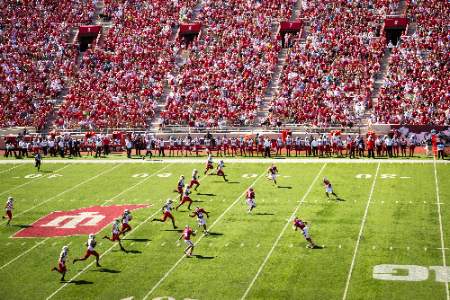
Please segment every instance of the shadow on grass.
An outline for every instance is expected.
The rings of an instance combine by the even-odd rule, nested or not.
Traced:
[[[110,269],[106,268],[100,268],[96,270],[93,270],[93,272],[109,273],[114,274],[121,273],[121,271],[117,270]]]
[[[164,231],[175,232],[179,232],[180,233],[184,231],[181,229],[164,229],[166,230],[161,230]]]
[[[215,194],[211,193],[199,193],[198,191],[197,195],[208,196],[217,196]]]
[[[198,254],[193,256],[198,259],[213,259],[216,257],[212,256],[208,256],[198,255]]]
[[[270,216],[275,214],[273,213],[266,213],[262,212],[264,213],[254,213],[254,215],[266,216]]]
[[[140,254],[143,252],[139,250],[127,250],[127,253],[136,254]]]
[[[215,232],[209,232],[208,235],[211,236],[223,236],[223,233]]]
[[[122,238],[123,241],[127,241],[142,242],[150,242],[151,240],[152,239],[142,238]]]
[[[292,187],[290,186],[277,186],[277,188],[284,189],[292,189]]]
[[[240,184],[240,182],[238,181],[229,181],[226,183],[231,184]]]
[[[82,285],[93,284],[93,282],[92,281],[80,280],[73,280],[71,281],[61,281],[61,283],[68,284]]]
[[[23,228],[27,228],[32,227],[32,225],[26,224],[14,224],[11,226],[16,227]]]

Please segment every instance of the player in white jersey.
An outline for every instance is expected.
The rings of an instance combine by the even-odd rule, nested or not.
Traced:
[[[65,281],[65,275],[67,271],[66,265],[66,261],[68,257],[68,253],[69,249],[68,246],[63,246],[59,256],[58,263],[58,267],[54,267],[50,270],[53,271],[58,271],[61,275],[62,273],[61,281]]]
[[[94,255],[96,259],[96,265],[97,267],[101,267],[101,265],[99,263],[100,256],[95,250],[96,245],[97,243],[95,239],[95,235],[93,234],[89,234],[87,244],[86,242],[87,249],[84,257],[76,259],[73,260],[73,265],[75,262],[82,261],[83,261],[90,257],[92,255]]]
[[[189,188],[192,188],[194,184],[195,186],[194,190],[197,191],[197,187],[198,188],[200,184],[199,181],[199,177],[197,169],[194,169],[192,174],[192,178],[189,185]]]
[[[209,152],[206,165],[204,173],[206,175],[209,170],[212,169],[213,169],[213,160],[211,152],[210,154]]]
[[[173,201],[170,199],[168,199],[168,200],[164,206],[162,208],[163,215],[161,218],[161,219],[154,218],[152,221],[152,222],[156,221],[160,222],[164,222],[168,219],[167,218],[171,219],[174,230],[175,229],[179,228],[175,225],[175,220],[171,212],[172,210]]]
[[[268,168],[267,173],[267,179],[273,181],[275,185],[277,185],[276,176],[277,178],[278,171],[277,167],[273,164]]]
[[[121,250],[127,253],[127,252],[122,245],[120,237],[121,232],[120,229],[120,220],[118,217],[112,224],[112,235],[111,237],[105,236],[102,238],[110,240],[112,242],[118,241],[119,245]]]
[[[223,160],[220,160],[217,167],[217,171],[216,175],[221,176],[223,177],[224,181],[228,182],[228,179],[226,179],[226,175],[224,173],[224,168],[225,166]]]
[[[122,221],[122,227],[120,233],[121,234],[125,235],[127,232],[131,231],[132,228],[131,228],[130,224],[129,224],[132,219],[132,217],[131,212],[127,209],[125,209],[123,213],[121,223]]]
[[[13,217],[12,210],[13,212],[13,204],[14,200],[11,196],[9,197],[8,198],[5,207],[6,216],[2,216],[3,219],[8,218],[8,220],[6,224],[7,225],[9,226],[11,221]]]

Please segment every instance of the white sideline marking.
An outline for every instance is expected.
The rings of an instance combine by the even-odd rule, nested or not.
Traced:
[[[1,194],[0,192],[0,196],[15,190],[19,188],[32,183],[37,180],[44,178],[46,178],[46,176],[41,176],[33,178],[26,182],[20,185],[14,187],[8,190],[4,191]],[[62,168],[56,170],[52,172],[55,173],[64,169],[70,166],[70,164],[65,164]]]
[[[211,229],[223,218],[225,214],[239,202],[241,198],[245,195],[248,188],[253,187],[259,179],[263,177],[266,173],[267,172],[263,172],[260,176],[257,177],[249,187],[245,189],[243,193],[241,193],[231,205],[226,209],[222,213],[211,225],[209,228]],[[143,300],[147,299],[160,285],[170,274],[184,259],[186,256],[186,254],[183,254],[180,258],[164,275],[152,288],[144,297]],[[194,245],[197,245],[205,236],[203,233],[195,243]],[[227,247],[228,243],[224,246]]]
[[[6,170],[0,171],[0,174],[2,174],[10,171],[20,166],[21,165],[16,165]],[[15,178],[14,176],[13,178]],[[19,178],[18,176],[17,178]]]
[[[371,202],[374,190],[380,167],[380,163],[378,163],[376,171],[370,192],[368,200],[362,220],[359,233],[358,236],[354,250],[353,256],[348,275],[344,291],[343,298],[341,299],[345,300],[347,297],[350,282],[354,267],[359,245],[360,243],[363,231],[366,221],[370,204]]]
[[[0,271],[1,270],[12,263],[28,253],[33,250],[33,249],[46,242],[49,238],[46,238],[40,242],[36,244],[35,245],[24,252],[23,252],[19,255],[2,266],[0,267]]]
[[[95,179],[100,176],[111,171],[120,166],[121,165],[117,165],[104,171],[73,186],[48,199],[37,204],[15,215],[15,217],[21,216],[29,211],[34,209],[52,200],[57,198],[62,195],[73,190],[86,183],[90,181]],[[1,222],[0,224],[2,224],[5,222]]]
[[[290,163],[306,164],[315,163],[320,164],[325,163],[348,164],[411,164],[432,164],[434,160],[428,159],[415,159],[411,160],[393,159],[384,159],[379,161],[375,160],[363,159],[356,160],[345,158],[325,158],[321,159],[315,158],[301,158],[297,159],[293,158],[275,159],[253,158],[254,159],[244,158],[225,158],[226,163],[243,163],[258,164],[262,163],[267,164],[273,163],[280,164],[292,164]],[[128,164],[160,164],[165,163],[188,164],[193,164],[204,163],[204,158],[188,158],[160,159],[150,160],[128,159],[110,159],[98,161],[98,160],[87,159],[65,160],[59,160],[45,159],[46,164],[58,163],[77,164],[115,164],[119,163]],[[34,160],[28,159],[30,160],[22,160],[14,161],[15,164],[34,164]],[[450,164],[450,161],[446,160],[438,160],[436,164]],[[0,160],[0,164],[11,164],[11,160]]]
[[[434,155],[434,176],[435,180],[436,196],[436,200],[438,213],[439,225],[440,232],[441,248],[443,267],[447,267],[446,260],[446,256],[445,249],[444,234],[442,222],[442,218],[440,202],[440,193],[438,181],[438,177],[436,163],[436,158]],[[446,298],[448,300],[450,299],[448,280],[443,283],[445,284]]]
[[[272,246],[272,247],[266,256],[264,260],[260,266],[257,272],[250,283],[244,294],[241,298],[242,300],[245,299],[262,271],[266,264],[279,242],[284,233],[290,224],[291,219],[295,216],[301,205],[303,201],[304,201],[311,191],[316,182],[327,165],[327,163],[326,163],[322,165],[322,166],[305,193],[302,198],[300,202],[296,207],[294,211],[289,219],[285,224],[283,228]]]

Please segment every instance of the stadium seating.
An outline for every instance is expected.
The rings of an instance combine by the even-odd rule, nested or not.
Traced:
[[[220,123],[235,124],[242,125],[251,123],[255,118],[257,109],[262,99],[263,94],[271,77],[271,73],[277,61],[279,46],[271,31],[272,23],[280,20],[289,19],[294,4],[292,0],[277,0],[259,1],[229,0],[213,1],[205,1],[202,10],[196,20],[204,24],[206,28],[199,39],[195,40],[189,47],[190,53],[186,63],[182,66],[179,73],[174,72],[169,81],[171,92],[168,97],[165,109],[161,114],[166,123],[173,124],[188,124],[192,126],[216,126]]]
[[[403,36],[399,46],[393,49],[388,73],[375,109],[378,123],[405,124],[419,124],[450,125],[450,118],[449,71],[449,52],[448,33],[447,29],[449,25],[448,12],[449,6],[447,1],[430,0],[411,3],[408,11],[410,18],[417,20],[417,32],[411,36]]]
[[[279,95],[272,100],[270,117],[272,123],[276,120],[318,126],[328,126],[333,125],[352,126],[364,110],[371,107],[370,95],[373,83],[372,75],[379,70],[380,66],[379,62],[385,46],[385,38],[379,35],[382,20],[386,13],[396,8],[396,3],[387,6],[387,1],[377,1],[373,2],[365,1],[353,2],[339,1],[310,1],[304,6],[301,15],[311,28],[305,43],[301,43],[301,36],[296,36],[291,39],[292,46],[289,50],[287,61],[282,74]]]
[[[67,45],[71,28],[76,25],[88,23],[93,14],[93,7],[91,1],[70,1],[49,0],[45,1],[0,1],[0,33],[1,37],[0,42],[0,127],[11,126],[32,126],[42,129],[53,106],[53,101],[66,83],[66,78],[71,76],[75,60],[75,50],[72,45]]]
[[[105,35],[101,44],[83,54],[82,62],[66,100],[58,113],[60,117],[59,125],[66,127],[102,128],[107,127],[145,127],[154,115],[155,100],[161,96],[163,90],[165,74],[172,68],[174,54],[177,50],[175,45],[170,44],[172,29],[178,21],[179,16],[187,13],[189,7],[193,7],[196,1],[174,1],[170,2],[159,0],[150,2],[134,1],[105,1],[105,13],[112,18],[113,26]]]

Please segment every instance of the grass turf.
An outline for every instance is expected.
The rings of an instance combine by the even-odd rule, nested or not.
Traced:
[[[176,244],[179,232],[173,231],[169,223],[150,223],[149,216],[159,217],[161,204],[169,197],[175,198],[174,188],[180,173],[189,178],[193,167],[203,171],[203,164],[53,164],[44,164],[41,178],[23,178],[36,172],[31,165],[22,165],[10,170],[12,164],[0,165],[0,197],[15,196],[14,226],[6,227],[2,221],[0,232],[0,263],[2,299],[42,299],[52,295],[53,299],[119,299],[129,297],[140,299],[147,295],[149,299],[166,296],[176,299],[239,299],[245,295],[249,299],[342,299],[353,257],[354,265],[348,286],[347,299],[446,299],[445,284],[436,281],[432,270],[427,280],[414,282],[377,280],[372,278],[373,266],[381,264],[439,266],[443,265],[435,181],[433,164],[380,164],[371,199],[371,204],[367,206],[378,164],[357,164],[323,163],[319,162],[308,164],[280,164],[279,189],[261,176],[268,166],[264,164],[229,164],[225,170],[231,180],[227,184],[218,176],[201,177],[200,194],[194,193],[192,199],[212,213],[207,225],[213,225],[210,236],[202,237],[200,231],[193,241],[200,240],[194,252],[195,258],[182,258],[184,243]],[[98,251],[105,254],[101,260],[103,268],[87,267],[93,260],[68,265],[67,279],[76,278],[66,286],[59,282],[60,275],[49,271],[56,264],[61,246],[70,243],[70,259],[84,255],[86,236],[17,239],[10,237],[17,231],[53,211],[108,204],[154,204],[149,208],[133,211],[133,232],[125,237],[123,245],[134,253],[125,254],[100,237],[111,232],[108,225],[98,236]],[[450,184],[448,180],[450,165],[437,164],[437,174],[444,239],[448,248]],[[311,237],[325,249],[306,249],[303,237],[286,224],[297,207],[299,216],[311,222]],[[242,193],[253,183],[256,191],[257,207],[252,215],[248,215]],[[324,175],[331,180],[338,194],[345,201],[328,201],[320,181]],[[186,223],[196,227],[194,219],[189,217],[187,209],[183,207],[173,215],[181,229]],[[361,237],[359,233],[367,207],[367,216]],[[356,178],[357,174],[371,174],[370,178]],[[146,172],[149,177],[132,177]],[[387,178],[386,174],[396,174],[396,178]],[[355,255],[355,245],[359,237],[360,241]],[[446,250],[447,265],[450,258]]]

